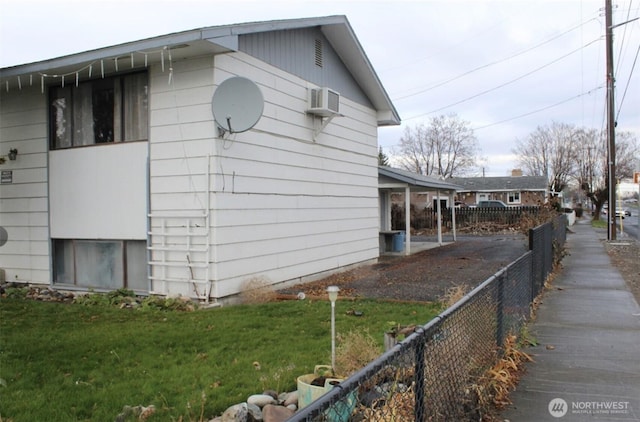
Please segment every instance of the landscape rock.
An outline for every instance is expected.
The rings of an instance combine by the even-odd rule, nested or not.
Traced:
[[[126,421],[129,416],[133,416],[138,420],[146,420],[154,414],[156,410],[154,405],[150,405],[146,407],[141,405],[135,406],[134,407],[127,405],[125,405],[122,412],[116,417],[115,422],[122,422]]]
[[[263,409],[263,422],[284,422],[294,414],[294,411],[282,406],[267,404]]]
[[[360,401],[362,405],[368,407],[372,407],[376,403],[381,404],[380,400],[384,401],[385,395],[381,392],[376,389],[374,389],[366,392],[360,397]]]
[[[282,401],[282,402],[285,407],[289,407],[291,405],[296,405],[297,408],[299,394],[298,396],[298,391],[296,390],[285,395],[285,397]]]
[[[253,404],[261,408],[268,404],[277,404],[277,400],[272,396],[267,394],[255,394],[250,396],[249,396],[247,400],[247,403]]]
[[[221,417],[221,422],[248,422],[248,417],[249,413],[247,403],[240,403],[227,408]]]
[[[256,405],[251,403],[247,403],[247,405],[249,416],[249,420],[252,422],[259,422],[263,421],[263,416],[261,408]]]

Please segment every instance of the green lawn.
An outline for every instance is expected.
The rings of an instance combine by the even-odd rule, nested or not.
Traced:
[[[221,413],[229,406],[265,389],[284,391],[295,390],[295,377],[312,371],[315,364],[330,364],[330,305],[328,301],[290,301],[251,305],[242,305],[189,312],[121,309],[104,305],[88,306],[41,302],[3,297],[0,301],[0,421],[113,421],[126,405],[154,405],[157,411],[148,421],[199,421],[202,413],[205,421]],[[366,330],[382,345],[384,332],[394,324],[425,324],[441,310],[437,305],[345,300],[336,303],[336,325],[338,334]],[[348,315],[350,310],[363,311],[363,317]]]

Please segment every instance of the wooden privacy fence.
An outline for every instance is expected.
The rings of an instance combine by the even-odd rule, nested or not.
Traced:
[[[523,206],[521,207],[495,208],[491,207],[483,208],[455,208],[456,226],[460,228],[488,222],[506,225],[515,225],[519,223],[524,215],[536,216],[540,211],[540,207],[536,206]],[[433,229],[437,227],[437,210],[433,208],[428,208],[416,209],[412,204],[411,209],[411,224],[412,228],[417,230],[424,229]],[[396,230],[405,230],[405,212],[404,207],[394,204],[392,207],[392,227]],[[441,208],[442,218],[442,224],[443,228],[452,228],[451,208]]]

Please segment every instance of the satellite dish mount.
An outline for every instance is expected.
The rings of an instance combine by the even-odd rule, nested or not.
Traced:
[[[252,81],[243,77],[232,77],[222,82],[215,91],[212,98],[212,112],[220,137],[223,138],[226,133],[239,133],[247,131],[255,126],[261,117],[263,112],[264,102],[262,94],[258,86]]]

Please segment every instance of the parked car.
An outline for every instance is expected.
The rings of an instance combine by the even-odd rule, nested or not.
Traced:
[[[487,201],[481,201],[478,203],[478,207],[481,208],[505,208],[509,207],[502,201],[498,200],[489,200]]]
[[[620,217],[624,219],[625,217],[630,216],[631,216],[631,211],[625,208],[616,208],[616,217]],[[607,215],[608,211],[608,208],[604,207],[603,206],[602,213],[602,214]]]

